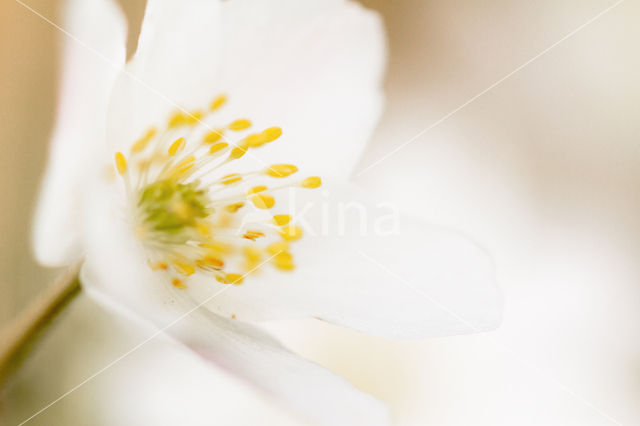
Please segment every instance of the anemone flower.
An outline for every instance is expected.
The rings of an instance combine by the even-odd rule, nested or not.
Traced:
[[[111,0],[69,0],[66,10],[66,37],[58,117],[35,221],[34,244],[37,258],[45,265],[60,266],[84,260],[80,276],[83,289],[101,303],[154,325],[209,363],[245,380],[307,419],[326,425],[385,424],[388,420],[384,406],[336,375],[293,354],[260,329],[258,321],[310,317],[384,337],[411,338],[489,330],[499,322],[499,306],[492,263],[483,250],[459,234],[422,223],[372,199],[348,181],[381,112],[383,100],[381,84],[385,60],[384,31],[378,15],[349,0],[214,1],[148,0],[136,53],[126,62],[124,17]]]

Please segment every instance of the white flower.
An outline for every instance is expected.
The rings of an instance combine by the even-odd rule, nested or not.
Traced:
[[[84,288],[99,301],[145,318],[213,364],[249,381],[306,417],[324,425],[386,424],[385,408],[336,375],[294,355],[249,322],[311,316],[380,336],[413,338],[487,330],[499,322],[499,306],[491,261],[481,249],[458,234],[401,215],[397,232],[381,237],[383,220],[397,217],[366,199],[348,180],[380,113],[382,104],[381,83],[385,53],[382,27],[378,17],[353,2],[341,0],[218,1],[192,0],[180,2],[149,0],[135,56],[125,64],[125,22],[116,6],[107,0],[69,0],[66,28],[77,39],[66,42],[58,119],[35,223],[34,242],[37,257],[47,265],[64,265],[85,257],[81,277]]]

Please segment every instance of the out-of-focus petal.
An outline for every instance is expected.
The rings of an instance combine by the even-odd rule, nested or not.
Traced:
[[[294,162],[306,169],[343,178],[349,175],[374,127],[382,108],[381,83],[386,52],[382,25],[378,15],[353,2],[341,0],[300,2],[289,0],[262,2],[249,1],[209,2],[198,0],[170,3],[158,0],[150,0],[141,33],[138,51],[127,67],[129,73],[121,76],[114,95],[110,125],[114,149],[122,150],[153,125],[162,125],[172,111],[180,107],[190,111],[207,107],[216,94],[225,93],[229,96],[229,103],[216,114],[223,125],[237,118],[250,118],[258,129],[276,125],[283,128],[284,134],[278,143],[252,154],[260,165],[276,161]]]
[[[324,196],[315,198],[310,192],[296,192],[294,218],[306,229],[306,235],[291,248],[297,268],[293,273],[285,273],[266,267],[244,280],[243,284],[223,293],[206,305],[219,314],[249,321],[311,316],[368,333],[390,337],[414,338],[485,331],[497,327],[501,316],[501,301],[492,260],[484,250],[469,239],[455,231],[427,224],[418,219],[396,214],[395,209],[369,201],[357,188],[345,184],[327,188]],[[191,280],[189,292],[198,302],[215,285],[212,280],[199,277]]]
[[[108,101],[115,79],[125,60],[126,23],[120,9],[110,0],[69,0],[66,4],[63,27],[70,35],[64,35],[64,47],[56,122],[49,153],[49,161],[44,177],[34,221],[33,246],[37,259],[46,265],[57,266],[69,263],[81,255],[78,224],[80,207],[78,182],[82,180],[82,171],[91,166],[94,149],[105,145],[105,129]]]
[[[264,391],[276,401],[289,407],[299,414],[301,418],[309,420],[314,424],[330,426],[342,426],[361,425],[374,426],[389,425],[388,411],[381,403],[370,396],[358,390],[346,380],[320,366],[295,355],[261,330],[239,321],[225,319],[203,309],[200,309],[176,324],[167,331],[177,339],[188,346],[205,359],[239,377],[249,381]]]

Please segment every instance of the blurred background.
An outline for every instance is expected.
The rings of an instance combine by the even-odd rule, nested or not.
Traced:
[[[616,3],[602,0],[481,1],[441,0],[368,0],[363,3],[381,12],[387,27],[389,42],[386,110],[356,180],[383,197],[435,222],[462,229],[486,246],[495,257],[505,302],[504,322],[500,330],[480,335],[400,342],[369,337],[315,321],[273,323],[269,327],[293,349],[335,371],[390,405],[397,425],[587,425],[640,424],[640,96],[639,3],[625,0],[441,122],[443,118]],[[45,160],[55,105],[59,31],[13,0],[0,1],[0,219],[0,324],[7,324],[56,274],[34,264],[29,248],[31,214]],[[214,416],[217,424],[296,424],[240,383],[204,370],[178,349],[158,351],[161,341],[149,344],[35,418],[28,424],[210,424]],[[64,313],[22,369],[0,405],[6,424],[17,424],[138,343],[145,336],[81,297]],[[58,1],[30,0],[28,4],[47,18],[57,21]],[[136,33],[143,1],[122,1]],[[380,163],[370,166],[434,123],[440,123]]]

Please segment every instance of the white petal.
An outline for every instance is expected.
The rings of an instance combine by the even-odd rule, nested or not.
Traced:
[[[292,162],[311,172],[344,179],[349,176],[377,123],[383,104],[382,80],[386,59],[384,29],[380,16],[353,1],[311,1],[283,0],[267,2],[245,0],[225,3],[224,37],[223,56],[226,66],[220,68],[220,80],[223,88],[229,86],[236,112],[281,126],[285,136],[283,140],[256,153],[267,162]],[[241,22],[241,31],[236,31],[235,22]]]
[[[278,272],[269,267],[245,279],[243,284],[221,294],[207,305],[210,309],[225,316],[234,315],[240,319],[249,321],[311,316],[368,333],[391,337],[414,338],[485,331],[496,327],[500,320],[501,304],[492,260],[483,249],[457,232],[427,224],[415,218],[399,216],[399,232],[388,235],[394,221],[392,210],[387,206],[377,206],[369,201],[356,189],[345,185],[334,187],[319,201],[312,191],[296,194],[298,221],[312,230],[291,248],[298,269],[292,273]],[[211,280],[192,279],[189,292],[199,301],[210,291]],[[341,202],[345,213],[341,215]]]
[[[300,415],[323,425],[386,425],[388,421],[384,407],[373,398],[357,390],[344,379],[314,364],[296,356],[261,331],[239,321],[224,319],[202,308],[196,309],[186,292],[172,288],[162,274],[153,273],[146,267],[143,254],[138,249],[132,235],[125,233],[128,224],[114,220],[106,214],[97,219],[91,233],[95,241],[88,244],[89,250],[83,270],[81,280],[88,294],[104,305],[131,317],[141,316],[144,322],[151,323],[195,351],[212,364],[255,385],[276,401],[294,410]],[[218,288],[211,285],[208,297],[215,299]],[[98,209],[108,208],[107,204],[97,205]],[[233,290],[227,286],[224,290]]]
[[[225,319],[201,308],[167,331],[205,359],[241,378],[251,382],[263,390],[277,402],[289,406],[303,418],[319,425],[338,426],[365,425],[369,426],[388,425],[389,421],[387,410],[383,405],[372,397],[358,390],[343,378],[323,368],[292,353],[262,331],[245,323]]]
[[[69,0],[65,12],[64,28],[71,35],[64,38],[63,64],[59,89],[60,93],[55,128],[51,143],[48,166],[45,173],[34,221],[33,244],[37,259],[47,265],[55,266],[69,263],[81,254],[77,223],[80,209],[78,183],[93,148],[104,144],[107,105],[111,90],[117,74],[124,63],[126,24],[118,7],[109,0]]]
[[[385,58],[385,49],[382,25],[378,15],[351,1],[335,0],[257,2],[253,1],[207,2],[193,0],[177,3],[149,0],[138,51],[128,67],[129,74],[121,77],[114,97],[110,127],[117,149],[134,141],[150,126],[163,124],[169,113],[179,106],[191,110],[205,107],[218,93],[228,93],[231,102],[219,114],[221,126],[236,118],[251,118],[258,128],[277,125],[285,129],[281,141],[255,153],[261,163],[291,161],[307,169],[343,177],[349,175],[376,123],[382,107],[381,81]]]

